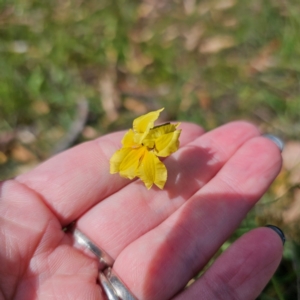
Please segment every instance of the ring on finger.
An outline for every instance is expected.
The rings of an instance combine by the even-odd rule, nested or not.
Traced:
[[[99,270],[104,270],[104,269],[113,265],[114,261],[105,251],[100,248],[93,242],[84,234],[76,228],[73,230],[73,234],[74,240],[76,245],[83,250],[88,249],[93,255],[97,257],[99,264]]]
[[[109,300],[136,300],[136,299],[125,285],[121,280],[110,267],[99,273],[99,280],[102,287],[108,299]]]

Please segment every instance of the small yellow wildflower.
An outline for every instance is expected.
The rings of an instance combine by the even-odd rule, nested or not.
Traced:
[[[110,173],[113,174],[119,172],[121,176],[130,179],[138,177],[142,180],[147,188],[150,189],[154,183],[162,190],[167,179],[167,170],[165,166],[157,157],[166,157],[179,149],[179,138],[181,131],[177,129],[180,123],[174,124],[167,123],[159,126],[153,126],[163,108],[162,109],[140,116],[133,121],[133,129],[130,129],[125,135],[122,140],[123,147],[114,153],[110,160]]]

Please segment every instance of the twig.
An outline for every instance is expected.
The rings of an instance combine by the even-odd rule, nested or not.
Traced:
[[[300,246],[294,242],[293,244],[292,257],[292,264],[296,275],[297,289],[297,300],[300,300]]]
[[[75,142],[79,135],[82,131],[87,120],[88,116],[89,109],[88,102],[85,98],[81,98],[78,100],[77,109],[77,115],[74,121],[71,125],[70,128],[67,133],[59,143],[58,141],[58,143],[54,149],[52,154],[56,154],[68,148]]]
[[[260,206],[264,205],[268,205],[276,202],[281,200],[284,197],[291,191],[292,191],[297,188],[300,189],[300,183],[297,183],[293,185],[288,188],[282,195],[278,197],[273,200],[262,203],[261,203],[256,204]]]

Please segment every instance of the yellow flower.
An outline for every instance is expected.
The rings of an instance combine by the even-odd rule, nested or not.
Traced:
[[[159,126],[153,126],[163,108],[162,109],[140,116],[133,121],[133,129],[130,129],[124,136],[122,140],[123,147],[114,153],[110,160],[110,174],[119,173],[123,177],[130,179],[138,177],[142,180],[147,188],[150,189],[154,183],[162,190],[167,179],[167,170],[164,164],[160,161],[158,157],[166,157],[179,149],[179,138],[181,131],[177,129],[180,123],[174,124],[167,123]]]

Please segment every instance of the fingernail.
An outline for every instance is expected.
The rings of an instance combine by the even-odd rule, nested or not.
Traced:
[[[273,230],[278,234],[281,239],[283,243],[284,246],[286,240],[285,236],[283,232],[279,227],[272,225],[267,225],[264,227],[267,227]]]
[[[281,153],[283,150],[284,146],[284,142],[278,137],[271,134],[264,134],[263,136],[273,141],[278,147]]]

